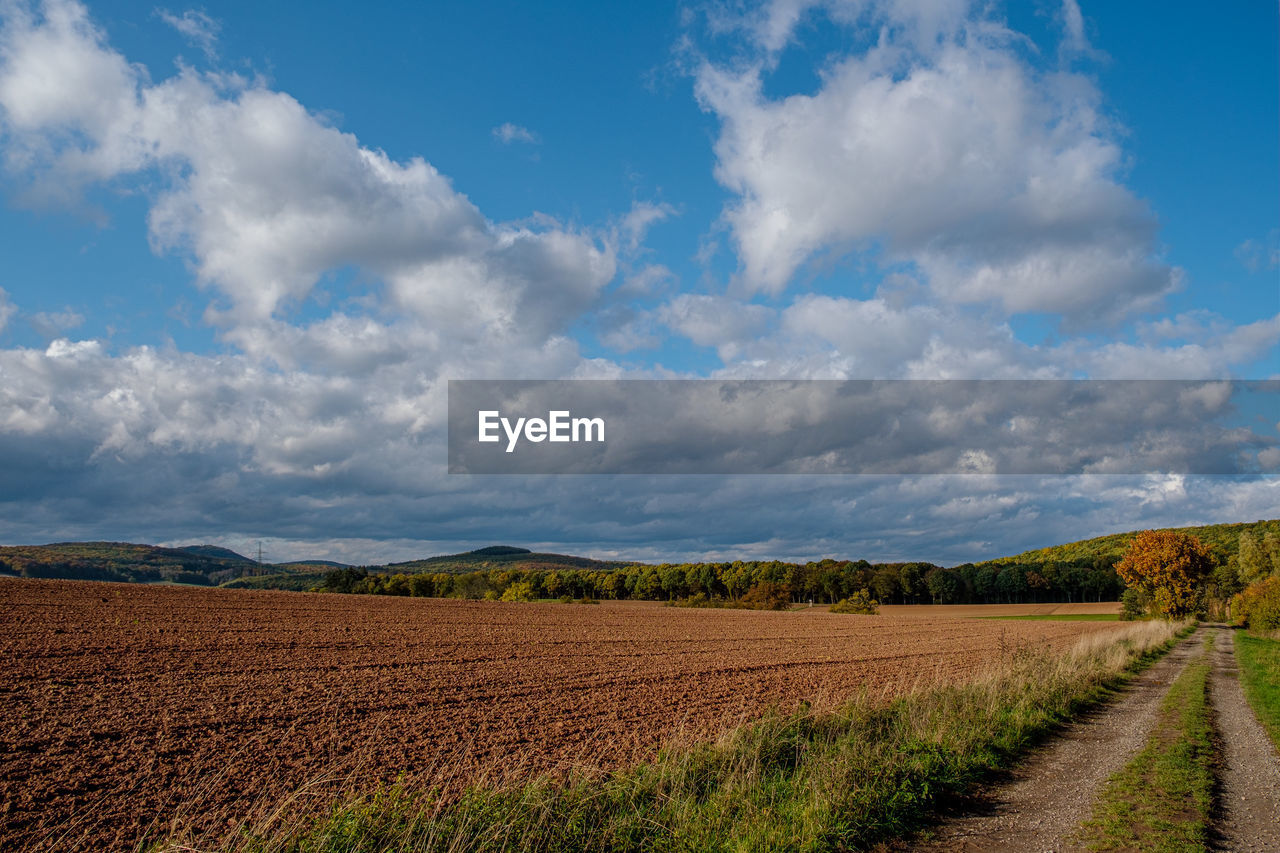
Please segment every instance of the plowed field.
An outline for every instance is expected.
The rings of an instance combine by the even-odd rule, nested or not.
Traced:
[[[1084,634],[1117,629],[1115,623],[983,621],[942,617],[847,616],[812,610],[784,613],[667,608],[652,604],[513,604],[0,579],[0,849],[127,849],[142,835],[163,835],[177,820],[207,826],[273,807],[291,793],[320,798],[337,788],[397,778],[453,784],[483,776],[618,765],[643,758],[670,737],[708,737],[773,705],[790,708],[804,699],[828,708],[857,690],[895,692],[923,679],[960,679],[1024,645],[1063,648]]]

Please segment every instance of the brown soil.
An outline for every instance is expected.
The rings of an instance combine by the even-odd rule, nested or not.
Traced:
[[[942,617],[961,618],[974,618],[1040,615],[1118,615],[1121,610],[1120,602],[1087,602],[1075,603],[944,605],[880,605],[881,615],[898,616],[919,616],[935,619]]]
[[[0,708],[0,849],[120,849],[184,826],[207,832],[271,810],[292,793],[301,804],[321,804],[337,790],[393,779],[444,784],[579,766],[614,767],[648,755],[673,736],[708,737],[772,705],[831,707],[860,689],[890,693],[931,679],[961,679],[1023,646],[1065,647],[1084,634],[1116,629],[1115,623],[1007,622],[835,615],[818,608],[792,613],[683,609],[636,603],[503,605],[494,603],[0,579]]]

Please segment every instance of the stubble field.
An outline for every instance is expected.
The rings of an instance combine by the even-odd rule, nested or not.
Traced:
[[[1063,649],[1085,634],[1117,630],[1117,623],[979,621],[922,609],[875,617],[836,615],[819,608],[788,613],[668,608],[649,603],[516,604],[3,579],[1,583],[0,849],[127,849],[141,837],[164,837],[178,824],[207,828],[264,814],[292,795],[295,808],[324,803],[337,790],[392,780],[448,786],[580,767],[611,768],[643,759],[672,738],[708,738],[773,706],[789,710],[805,699],[820,709],[833,708],[858,691],[890,695],[926,681],[964,679],[1024,647]]]

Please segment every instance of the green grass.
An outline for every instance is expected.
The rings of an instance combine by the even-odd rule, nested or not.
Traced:
[[[1234,637],[1235,653],[1240,669],[1241,680],[1247,700],[1278,749],[1280,749],[1280,640],[1263,638],[1239,630]]]
[[[970,683],[927,688],[889,702],[863,697],[832,714],[773,713],[714,742],[667,749],[656,760],[620,772],[581,775],[568,782],[540,780],[505,788],[471,787],[454,798],[394,786],[339,802],[323,816],[243,828],[237,838],[174,838],[168,850],[213,847],[245,853],[353,853],[363,851],[823,851],[857,849],[914,831],[929,821],[940,804],[1010,763],[1075,713],[1104,699],[1111,688],[1171,646],[1176,628],[1165,623],[1144,623],[1125,630],[1122,637],[1091,637],[1065,656],[1012,653],[986,676]]]
[[[1197,853],[1208,849],[1215,778],[1216,744],[1209,693],[1210,653],[1213,637],[1207,637],[1203,650],[1171,685],[1161,705],[1156,725],[1143,750],[1108,781],[1094,809],[1093,817],[1083,825],[1083,838],[1091,850],[1140,850],[1167,853]]]
[[[991,616],[977,617],[984,619],[995,619],[1017,621],[1067,621],[1100,622],[1120,621],[1119,614],[1048,614],[1044,615]]]

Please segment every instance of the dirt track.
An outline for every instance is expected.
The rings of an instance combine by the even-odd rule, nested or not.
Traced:
[[[1211,693],[1217,726],[1220,732],[1222,752],[1221,787],[1219,793],[1221,813],[1218,823],[1218,849],[1240,853],[1273,853],[1280,850],[1280,758],[1263,728],[1248,705],[1241,686],[1234,651],[1235,631],[1217,627],[1217,636],[1212,656]]]
[[[1085,633],[1114,630],[1115,623],[1020,622],[848,616],[812,611],[783,613],[667,608],[650,604],[526,605],[290,593],[242,592],[75,582],[0,580],[0,697],[0,848],[93,849],[123,845],[183,814],[207,825],[278,804],[281,797],[328,775],[337,784],[366,785],[373,779],[460,781],[484,774],[565,768],[576,763],[611,767],[640,758],[677,733],[704,738],[773,704],[791,708],[803,698],[828,707],[860,689],[895,691],[918,680],[962,678],[1024,645],[1066,646]]]
[[[1200,633],[1183,642],[1127,686],[1119,700],[1078,721],[1016,769],[1008,782],[991,788],[982,798],[983,806],[975,812],[942,825],[934,833],[930,842],[913,845],[912,850],[1008,853],[1046,853],[1082,849],[1071,837],[1081,822],[1089,818],[1095,798],[1105,782],[1143,746],[1155,720],[1161,698],[1199,647]]]
[[[1232,647],[1235,632],[1220,625],[1202,628],[1127,686],[1119,700],[1080,720],[1018,767],[1007,782],[991,787],[981,799],[982,805],[971,813],[946,822],[931,832],[929,841],[914,842],[908,849],[922,851],[983,851],[1006,853],[1077,851],[1086,849],[1076,838],[1079,825],[1091,816],[1094,804],[1108,778],[1124,766],[1144,746],[1167,688],[1201,647],[1206,631],[1215,633],[1210,689],[1222,751],[1220,807],[1215,823],[1216,849],[1238,853],[1273,853],[1280,850],[1280,758],[1246,702],[1239,682]]]

